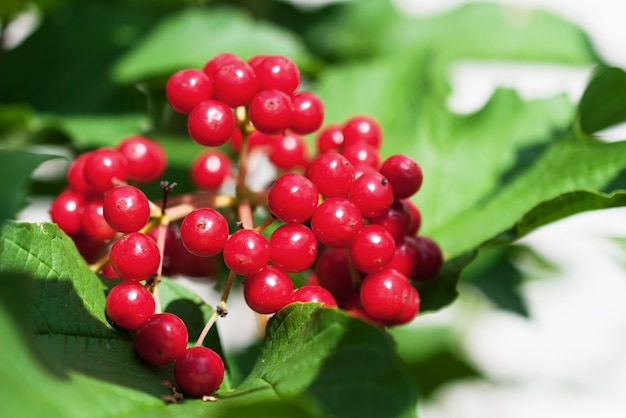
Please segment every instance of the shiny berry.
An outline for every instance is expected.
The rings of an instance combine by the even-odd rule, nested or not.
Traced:
[[[68,235],[76,235],[82,231],[81,217],[84,209],[85,202],[82,194],[71,190],[67,190],[60,193],[52,202],[49,210],[51,221],[55,223]]]
[[[230,107],[220,101],[214,100],[207,100],[197,105],[190,113],[188,119],[188,131],[191,138],[199,144],[204,146],[215,147],[225,144],[232,135],[235,125],[235,121],[233,113]]]
[[[371,218],[382,216],[387,212],[394,202],[394,196],[392,187],[386,178],[379,173],[375,172],[365,173],[354,180],[350,188],[349,195],[350,200],[359,208],[364,217]]]
[[[179,356],[176,359],[174,366],[174,376],[177,388],[187,396],[197,398],[210,395],[218,389],[224,378],[224,364],[220,356],[212,350],[203,346],[195,346],[187,349]]]
[[[138,283],[134,282],[120,282],[113,287],[109,292],[106,299],[105,310],[107,316],[112,323],[124,329],[135,330],[145,323],[150,316],[154,314],[155,306],[155,302],[153,296],[145,287]]]
[[[126,181],[128,176],[128,161],[122,153],[112,148],[100,148],[91,153],[85,163],[85,176],[87,180],[98,192],[103,193],[118,184]]]
[[[182,242],[188,251],[196,255],[206,257],[218,254],[224,247],[228,239],[229,230],[227,221],[221,213],[214,209],[210,208],[198,208],[189,213],[184,219],[180,227],[180,235]]]
[[[208,150],[198,154],[191,163],[190,172],[191,178],[194,184],[201,189],[212,190],[219,189],[223,184],[225,179],[232,174],[233,169],[233,165],[228,155],[221,151],[217,150]]]
[[[110,255],[110,262],[113,269],[123,280],[136,281],[146,280],[156,273],[160,263],[160,254],[158,246],[152,238],[145,234],[137,232],[132,232],[119,239],[111,246]]]
[[[380,148],[382,141],[382,131],[380,125],[374,118],[364,115],[359,115],[349,119],[344,123],[342,131],[344,138],[344,148],[360,141],[367,143],[377,149]]]
[[[407,156],[398,154],[388,157],[382,164],[380,168],[381,174],[386,177],[391,184],[393,189],[395,199],[402,199],[410,197],[420,189],[423,181],[423,175],[421,167],[411,158]]]
[[[107,241],[115,237],[116,232],[108,223],[104,217],[103,204],[103,198],[94,198],[87,201],[84,206],[81,215],[81,230],[89,239],[97,241]]]
[[[271,142],[271,150],[269,156],[271,162],[278,168],[286,170],[290,170],[303,167],[307,164],[308,156],[307,148],[308,146],[307,141],[301,136],[288,132],[279,135],[275,140]]]
[[[126,233],[134,232],[138,231],[145,226],[150,217],[150,209],[149,202],[145,194],[139,189],[133,186],[127,185],[121,185],[113,188],[106,192],[103,203],[103,213],[104,217],[111,227],[119,232]]]
[[[311,217],[316,210],[319,198],[317,188],[310,180],[303,176],[295,173],[286,173],[277,178],[269,190],[268,195],[268,203],[270,211],[279,219],[287,222],[300,223],[305,221]]]
[[[284,131],[290,127],[292,119],[293,109],[293,105],[290,96],[286,93],[282,91],[273,89],[274,90],[262,90],[253,97],[249,107],[249,114],[250,120],[256,129],[263,133],[270,134],[279,133]]]
[[[140,357],[149,364],[159,366],[167,364],[173,361],[183,354],[186,349],[188,338],[188,332],[184,322],[178,316],[167,312],[155,314],[149,317],[137,330],[135,334],[135,348]]]
[[[349,248],[350,259],[357,270],[367,273],[378,271],[387,266],[393,258],[395,250],[395,245],[393,237],[382,225],[371,224],[363,227]]]
[[[166,96],[169,103],[175,111],[185,114],[190,113],[196,105],[212,98],[213,90],[213,82],[203,71],[196,69],[183,69],[171,75],[166,84]]]
[[[213,95],[215,99],[220,101],[233,108],[249,104],[252,98],[257,93],[258,85],[256,74],[246,62],[233,60],[220,67],[212,73],[213,85]]]
[[[275,229],[270,237],[270,244],[271,260],[273,264],[288,272],[300,272],[305,270],[312,266],[316,259],[318,251],[318,242],[310,228],[298,223],[290,223],[281,226]]]
[[[292,295],[291,299],[291,303],[296,302],[309,302],[318,303],[328,308],[337,307],[337,303],[332,295],[327,290],[320,286],[310,285],[305,285],[295,290]]]
[[[281,55],[270,55],[258,60],[254,65],[254,70],[257,76],[259,83],[259,90],[264,90],[275,89],[280,90],[288,94],[292,94],[296,89],[300,82],[300,72],[296,64],[290,59]]]
[[[292,102],[294,110],[290,127],[290,129],[293,133],[304,135],[312,133],[316,131],[321,127],[324,117],[324,107],[320,98],[312,92],[300,92],[292,95]]]
[[[362,228],[362,216],[358,207],[352,202],[345,198],[331,198],[322,202],[315,211],[311,219],[311,228],[319,241],[331,247],[340,247],[349,246],[354,240]]]
[[[363,309],[372,317],[377,320],[385,322],[392,321],[400,316],[407,306],[411,293],[410,289],[411,285],[407,277],[393,269],[387,268],[377,272],[368,274],[362,281],[360,292],[360,299]]]
[[[334,197],[347,197],[354,178],[354,169],[351,163],[342,155],[336,152],[331,151],[319,155],[308,165],[307,172],[307,176],[316,186],[320,194],[327,198]]]
[[[157,180],[163,173],[167,164],[167,156],[162,146],[156,141],[146,137],[135,135],[123,139],[115,148],[124,155],[128,162],[128,178],[131,180],[145,183]]]
[[[319,155],[320,154],[330,151],[338,151],[342,146],[344,139],[341,125],[332,124],[324,127],[320,130],[316,136],[316,144]]]
[[[246,276],[243,282],[244,298],[250,308],[254,311],[261,314],[268,314],[275,313],[291,301],[293,289],[293,283],[291,279],[285,272],[278,268],[273,266],[266,266],[262,270],[255,274]]]
[[[230,236],[224,247],[223,257],[225,263],[229,269],[238,274],[246,276],[258,273],[267,265],[270,259],[270,251],[269,242],[264,235],[256,231],[248,229],[243,229],[237,231]]]

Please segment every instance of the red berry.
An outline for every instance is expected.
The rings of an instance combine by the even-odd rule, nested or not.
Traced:
[[[292,94],[296,89],[300,82],[300,72],[296,64],[290,59],[284,56],[278,55],[270,55],[258,60],[254,64],[254,70],[257,76],[259,83],[259,90],[264,90],[275,89],[280,90],[288,94]]]
[[[287,272],[300,272],[305,270],[312,266],[316,259],[318,251],[318,242],[310,228],[298,223],[291,223],[280,226],[274,231],[270,237],[270,256],[272,263]]]
[[[107,241],[115,237],[116,232],[108,223],[105,219],[103,213],[103,198],[93,198],[85,203],[81,216],[81,228],[84,234],[90,239],[96,241]]]
[[[354,169],[351,163],[341,154],[334,152],[326,152],[317,156],[309,165],[307,169],[307,177],[317,186],[318,192],[327,198],[334,197],[347,197],[354,178]]]
[[[187,349],[176,359],[174,367],[174,376],[177,387],[186,395],[190,397],[200,397],[210,395],[218,389],[224,378],[224,364],[220,356],[212,350],[206,347],[200,346],[195,346]]]
[[[190,113],[188,119],[188,131],[191,138],[202,146],[216,147],[225,144],[232,135],[235,128],[235,120],[231,109],[225,104],[216,100],[207,100],[197,105]]]
[[[350,259],[357,270],[367,273],[378,271],[387,266],[393,258],[395,249],[394,239],[391,235],[382,225],[371,224],[363,227],[349,249]]]
[[[272,148],[269,156],[272,163],[277,167],[281,169],[288,170],[294,169],[305,166],[307,162],[307,142],[302,136],[287,132],[278,136],[275,140],[271,142]]]
[[[385,213],[378,217],[370,218],[370,223],[382,225],[386,228],[393,237],[396,242],[401,241],[409,232],[412,220],[411,213],[407,205],[402,201],[395,201],[389,209]]]
[[[362,228],[362,217],[359,208],[352,202],[345,198],[331,198],[322,202],[315,211],[311,219],[311,227],[318,240],[327,245],[333,247],[340,247],[349,246],[354,240]]]
[[[413,278],[417,273],[417,269],[420,262],[420,252],[418,240],[415,236],[407,235],[397,242],[393,257],[388,267],[396,270],[408,277]]]
[[[402,199],[410,197],[420,189],[423,181],[423,176],[421,168],[413,159],[407,156],[398,154],[388,157],[383,163],[380,168],[381,174],[386,177],[391,184],[393,189],[395,199]]]
[[[292,102],[294,109],[290,129],[292,132],[303,135],[309,134],[318,130],[322,124],[324,116],[324,107],[320,98],[312,92],[300,92],[292,95]]]
[[[191,112],[195,106],[204,101],[211,99],[213,92],[213,82],[203,71],[196,69],[183,69],[171,75],[166,84],[166,96],[168,101],[174,110],[180,113],[187,114]]]
[[[344,139],[342,130],[342,126],[334,124],[332,125],[328,125],[318,132],[316,138],[316,142],[318,153],[321,154],[330,151],[338,151],[342,146]]]
[[[402,325],[408,323],[414,319],[419,312],[420,306],[420,297],[418,292],[413,286],[409,286],[409,296],[406,307],[398,317],[392,320],[387,322],[388,325]]]
[[[76,235],[82,231],[81,218],[84,208],[85,202],[83,197],[80,193],[70,190],[66,190],[59,194],[52,202],[49,210],[51,221],[55,223],[68,235]]]
[[[183,354],[186,349],[188,338],[188,331],[181,318],[171,313],[165,312],[155,314],[149,317],[144,323],[135,333],[135,347],[138,354],[143,360],[152,365],[159,366],[167,364],[173,361]]]
[[[363,216],[370,218],[382,216],[386,213],[392,205],[394,200],[393,190],[386,178],[379,173],[375,172],[365,173],[354,180],[350,188],[349,195],[350,200],[359,208]]]
[[[258,273],[262,269],[267,265],[270,259],[270,252],[269,243],[266,237],[259,232],[249,229],[241,229],[232,234],[226,243],[223,254],[224,261],[228,268],[237,274],[246,276]]]
[[[91,157],[91,152],[87,152],[78,156],[69,166],[66,177],[70,187],[72,190],[84,196],[99,194],[93,185],[86,179],[85,168],[86,161]]]
[[[106,313],[111,322],[120,327],[126,329],[134,330],[140,327],[154,313],[155,307],[155,302],[153,296],[145,287],[138,283],[132,282],[120,282],[111,289],[107,296],[105,308]]]
[[[166,154],[162,146],[157,142],[151,139],[141,136],[135,135],[124,139],[117,145],[116,149],[124,155],[128,161],[128,179],[145,183],[151,182],[159,178],[163,173],[167,164],[167,159]]]
[[[429,237],[421,236],[416,237],[419,250],[419,261],[417,264],[415,273],[411,278],[418,281],[424,281],[434,278],[439,272],[443,264],[443,255],[439,245]]]
[[[160,263],[160,254],[159,249],[154,240],[145,234],[137,232],[132,232],[117,240],[112,246],[110,252],[110,262],[113,269],[119,276],[125,280],[132,281],[139,281],[147,279],[156,273]]]
[[[377,272],[368,274],[363,280],[360,292],[360,300],[363,308],[370,316],[379,321],[388,322],[398,318],[407,306],[411,293],[410,289],[411,285],[406,276],[393,269],[387,268]]]
[[[91,153],[85,163],[85,176],[87,180],[99,193],[103,193],[114,186],[119,183],[125,182],[128,176],[128,162],[125,156],[120,152],[111,148],[100,148]]]
[[[320,286],[310,285],[305,285],[295,290],[292,295],[290,303],[297,302],[308,302],[319,303],[324,306],[330,308],[339,306],[331,294],[327,290]]]
[[[180,234],[182,242],[188,251],[196,255],[206,257],[218,254],[224,247],[228,239],[229,230],[227,222],[223,215],[216,210],[211,208],[198,208],[189,213],[184,219],[180,227]]]
[[[409,210],[411,214],[411,223],[410,227],[408,231],[408,235],[417,235],[421,225],[421,214],[419,210],[414,202],[408,199],[402,199],[403,203],[405,203]]]
[[[223,52],[216,55],[204,64],[203,71],[207,76],[212,77],[214,72],[218,70],[221,67],[231,62],[242,61],[238,55],[231,53],[227,52]]]
[[[380,163],[380,158],[379,151],[372,145],[363,141],[359,141],[345,146],[341,152],[356,168],[359,164],[364,164],[378,170]]]
[[[250,120],[256,129],[263,133],[270,134],[279,133],[284,131],[290,127],[293,113],[293,105],[290,96],[286,93],[282,91],[273,89],[274,90],[262,90],[253,97],[249,107],[249,114]]]
[[[220,188],[228,176],[232,174],[232,163],[228,155],[221,151],[217,150],[208,150],[199,154],[192,162],[190,170],[190,174],[193,182],[197,187],[208,190],[215,190]]]
[[[315,265],[314,271],[318,284],[328,290],[333,296],[340,306],[343,306],[356,292],[355,288],[352,281],[351,270],[346,254],[345,250],[341,248],[329,248],[320,255]]]
[[[121,185],[113,188],[106,192],[103,203],[103,213],[104,217],[111,227],[119,232],[126,233],[134,232],[138,231],[145,226],[150,217],[150,209],[149,202],[145,194],[139,189],[133,186],[127,185]]]
[[[380,148],[382,141],[382,131],[380,126],[374,118],[363,115],[352,117],[345,122],[342,130],[344,138],[344,148],[360,141],[367,143],[377,149]]]
[[[257,77],[253,69],[246,62],[233,60],[223,65],[212,73],[213,85],[213,94],[215,99],[220,101],[233,108],[249,104],[253,96],[257,93],[258,87]]]
[[[290,277],[284,272],[278,268],[273,266],[266,266],[259,272],[255,274],[246,276],[243,282],[244,297],[249,307],[254,311],[261,314],[268,314],[275,313],[291,301],[293,289],[293,283]]]
[[[319,198],[317,188],[310,180],[303,176],[295,173],[286,173],[277,178],[269,190],[268,195],[268,205],[270,210],[277,218],[286,222],[300,223],[305,221],[311,217],[316,209]]]

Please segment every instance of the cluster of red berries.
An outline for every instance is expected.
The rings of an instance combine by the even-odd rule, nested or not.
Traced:
[[[260,314],[271,314],[294,302],[315,302],[340,309],[382,327],[407,323],[417,315],[421,301],[415,283],[435,278],[442,264],[442,254],[436,242],[419,234],[422,216],[410,198],[422,187],[422,168],[411,158],[400,154],[381,159],[382,130],[376,120],[363,114],[321,129],[325,107],[315,94],[297,90],[301,80],[298,68],[287,56],[257,55],[246,61],[231,53],[222,53],[209,60],[203,69],[185,69],[172,74],[166,85],[167,100],[175,111],[188,115],[188,133],[193,140],[206,147],[190,164],[190,177],[201,192],[165,205],[172,185],[162,181],[165,196],[160,206],[150,202],[140,189],[128,183],[139,184],[159,179],[166,165],[165,154],[157,142],[138,136],[125,139],[115,148],[102,148],[79,156],[68,169],[69,187],[54,200],[50,209],[51,219],[82,246],[86,237],[105,253],[94,266],[106,277],[123,279],[108,292],[105,313],[115,325],[134,331],[136,351],[150,364],[161,365],[173,362],[176,385],[189,396],[206,396],[217,390],[224,376],[223,361],[201,342],[218,315],[225,316],[228,293],[236,276],[243,276],[243,294],[250,308]],[[161,312],[156,290],[162,274],[212,275],[217,262],[230,270],[219,305],[194,347],[187,348],[189,338],[184,322],[172,313]],[[248,170],[254,154],[265,155],[278,175],[261,191],[248,186]],[[315,133],[316,156],[309,158],[305,135]],[[294,274],[308,274],[306,285],[294,289]],[[235,192],[229,195],[221,193],[228,178],[235,180]]]

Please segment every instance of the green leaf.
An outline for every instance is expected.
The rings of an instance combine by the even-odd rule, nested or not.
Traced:
[[[164,380],[172,380],[171,367],[157,368],[146,365],[135,355],[130,334],[116,329],[107,322],[104,312],[105,293],[111,282],[99,279],[82,261],[72,241],[53,224],[8,222],[0,236],[1,284],[0,326],[7,330],[0,355],[0,379],[13,388],[10,399],[2,399],[4,410],[31,417],[45,410],[50,417],[90,417],[96,407],[100,416],[156,417],[183,416],[245,416],[258,406],[262,417],[276,410],[279,416],[363,416],[370,410],[392,417],[414,416],[415,393],[396,360],[392,340],[382,331],[338,311],[321,308],[314,304],[297,304],[287,307],[270,320],[261,355],[250,376],[235,390],[221,389],[218,402],[208,403],[190,399],[176,405],[165,404],[159,397],[169,392],[160,384]],[[188,290],[166,280],[160,286],[162,303],[167,310],[181,315],[188,326],[191,338],[196,338],[212,310]],[[214,334],[210,345],[219,350],[219,338]],[[24,402],[36,392],[38,396],[31,402]],[[345,399],[358,402],[356,406]]]
[[[18,211],[22,209],[25,205],[33,170],[43,162],[57,157],[47,155],[35,154],[23,151],[16,151],[0,149],[0,177],[1,181],[0,196],[0,226],[8,219],[14,218]]]
[[[254,21],[241,12],[228,8],[188,8],[165,19],[147,35],[139,45],[120,59],[114,68],[113,74],[116,81],[120,83],[130,83],[155,77],[165,77],[183,68],[200,68],[213,56],[221,52],[233,52],[245,59],[255,54],[262,53],[282,54],[291,57],[301,68],[310,65],[310,57],[299,40],[294,35],[268,23]]]
[[[608,68],[602,67],[597,70],[596,77],[593,78],[589,86],[581,100],[579,110],[580,114],[579,119],[580,126],[583,131],[588,134],[593,134],[601,130],[617,124],[626,121],[626,104],[623,98],[626,94],[626,77],[623,69],[615,68]]]

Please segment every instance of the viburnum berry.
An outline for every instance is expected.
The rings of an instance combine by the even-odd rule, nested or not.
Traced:
[[[393,258],[395,250],[395,245],[393,237],[382,225],[371,224],[363,227],[349,248],[350,259],[357,270],[367,273],[381,270],[389,264]]]
[[[289,223],[281,226],[272,232],[270,239],[270,258],[273,264],[287,272],[300,272],[305,270],[312,266],[317,257],[318,251],[318,242],[310,228],[304,225],[297,223]]]
[[[388,267],[396,270],[408,277],[413,279],[417,274],[417,269],[420,262],[420,246],[419,242],[415,236],[407,235],[396,243],[394,255]]]
[[[126,233],[134,232],[138,231],[145,226],[150,217],[150,209],[149,202],[145,194],[139,189],[130,185],[119,185],[107,191],[104,197],[103,204],[103,213],[104,217],[111,227],[119,232]]]
[[[134,282],[120,282],[113,287],[109,292],[106,299],[105,311],[110,321],[114,324],[122,328],[132,330],[138,329],[150,316],[154,314],[155,306],[154,297],[145,287],[138,283]]]
[[[400,315],[391,321],[387,321],[387,325],[402,325],[408,323],[415,318],[415,316],[419,313],[420,307],[420,297],[418,291],[413,286],[409,286],[409,295],[406,307],[404,309]]]
[[[118,184],[126,181],[128,176],[128,161],[123,153],[111,148],[99,148],[91,153],[85,162],[84,170],[86,179],[99,193],[103,193]]]
[[[219,67],[212,73],[213,87],[213,95],[215,99],[220,101],[233,108],[240,106],[244,106],[249,104],[253,96],[257,93],[258,87],[257,77],[253,69],[247,63],[242,61],[232,60]]]
[[[181,318],[174,314],[167,312],[153,314],[136,330],[134,343],[136,351],[143,360],[152,365],[161,366],[169,363],[175,360],[185,352],[188,340],[188,332],[185,324]]]
[[[394,202],[394,197],[393,190],[389,182],[382,174],[375,172],[370,172],[362,175],[354,180],[350,188],[349,194],[349,198],[360,210],[363,216],[370,218],[382,216],[387,212]]]
[[[256,231],[249,229],[243,229],[237,231],[230,236],[224,247],[223,255],[224,261],[228,268],[237,274],[245,276],[255,274],[262,270],[268,263],[270,259],[270,251],[269,242],[264,235]]]
[[[85,202],[82,194],[69,190],[65,190],[58,195],[52,202],[49,211],[51,221],[55,223],[68,235],[76,235],[82,231],[81,216],[84,209]]]
[[[154,240],[145,234],[138,232],[132,232],[119,239],[111,246],[110,255],[110,262],[113,269],[122,279],[135,282],[147,279],[156,273],[160,263],[160,254],[159,249]]]
[[[265,266],[262,270],[257,273],[246,276],[243,282],[243,288],[245,301],[252,310],[261,314],[268,314],[275,313],[291,301],[293,289],[293,283],[290,277],[282,270],[274,266]]]
[[[193,182],[197,187],[208,190],[214,190],[220,188],[228,176],[232,174],[233,166],[231,161],[227,154],[218,150],[208,150],[198,154],[191,164],[190,171],[191,178]]]
[[[214,72],[223,66],[229,63],[229,62],[242,61],[240,57],[233,53],[227,52],[223,52],[216,55],[206,62],[203,68],[203,71],[207,76],[212,77]]]
[[[162,146],[156,141],[146,137],[138,135],[134,135],[125,138],[117,144],[116,149],[125,156],[128,162],[128,176],[129,180],[145,183],[151,182],[158,179],[163,173],[167,164],[167,156]]]
[[[393,237],[396,242],[401,241],[409,232],[412,221],[412,215],[406,203],[400,200],[401,201],[394,201],[391,207],[383,214],[377,217],[370,218],[370,223],[376,224],[384,226]]]
[[[218,254],[224,247],[228,239],[229,230],[227,222],[223,215],[216,210],[211,208],[197,208],[188,214],[184,219],[180,227],[180,234],[182,242],[188,251],[196,255],[206,257]]]
[[[217,390],[221,384],[224,378],[224,364],[220,356],[212,350],[203,346],[195,346],[186,349],[181,355],[177,357],[174,366],[174,376],[177,388],[189,397],[197,397],[208,396]]]
[[[443,264],[443,256],[440,246],[432,239],[425,236],[416,236],[419,253],[419,261],[416,267],[416,271],[412,278],[418,281],[425,281],[433,278],[437,275]]]
[[[320,98],[312,92],[299,92],[292,95],[293,112],[290,129],[293,133],[304,135],[312,133],[316,131],[321,127],[324,117],[324,107]]]
[[[351,201],[345,198],[330,198],[322,202],[317,208],[311,218],[311,228],[318,240],[327,245],[333,247],[340,247],[349,246],[354,240],[362,228],[362,216],[358,207]]]
[[[407,277],[393,269],[388,268],[369,274],[362,281],[360,292],[360,300],[363,308],[370,316],[379,321],[388,322],[398,318],[407,306],[411,293],[410,289],[411,285]]]
[[[199,144],[204,146],[215,147],[225,144],[231,137],[235,127],[235,119],[231,108],[219,101],[215,100],[208,100],[196,105],[189,115],[188,120],[188,131],[191,138]]]
[[[332,124],[324,127],[317,133],[316,138],[316,143],[318,154],[322,154],[331,151],[339,151],[342,146],[344,139],[343,135],[342,126],[337,124]]]
[[[100,194],[93,185],[86,179],[85,168],[86,161],[91,157],[91,152],[87,152],[77,156],[70,165],[66,174],[67,181],[72,191],[79,193],[84,196],[97,195]]]
[[[380,168],[381,174],[386,177],[391,184],[393,189],[395,199],[404,199],[409,197],[416,193],[421,187],[423,180],[423,175],[421,167],[411,158],[405,155],[397,154],[389,157],[383,162]]]
[[[271,142],[271,151],[269,155],[270,161],[278,168],[286,170],[290,170],[306,166],[308,158],[307,155],[307,142],[303,137],[289,132],[287,132],[277,136],[275,140]]]
[[[347,147],[357,142],[362,141],[378,149],[380,148],[382,141],[382,131],[380,125],[374,118],[364,115],[358,115],[350,118],[344,123],[342,130],[344,141],[344,147]]]
[[[211,99],[213,95],[213,81],[203,71],[196,69],[184,69],[176,72],[170,76],[166,84],[166,96],[169,103],[176,112],[187,114],[191,112],[195,106],[204,101]]]
[[[372,145],[363,141],[358,141],[349,145],[345,145],[341,152],[353,165],[356,169],[357,166],[362,164],[367,165],[377,170],[380,165],[380,155],[378,150]]]
[[[89,238],[96,241],[107,241],[115,237],[116,232],[108,223],[104,218],[103,203],[103,198],[92,198],[85,203],[81,216],[81,231]]]
[[[317,280],[317,284],[328,290],[333,296],[339,305],[342,306],[357,292],[353,283],[351,268],[347,257],[346,252],[343,248],[328,248],[320,254],[315,264],[314,271]]]
[[[290,303],[297,302],[309,302],[318,303],[328,308],[338,307],[337,303],[329,291],[320,286],[310,285],[305,285],[295,290],[292,295]]]
[[[354,169],[351,163],[342,155],[336,152],[330,151],[319,155],[307,166],[307,176],[316,186],[320,194],[326,198],[335,197],[347,197],[354,178]]]
[[[273,89],[271,90],[260,90],[252,99],[249,108],[249,114],[250,120],[256,129],[262,133],[271,134],[283,132],[289,128],[291,124],[293,111],[293,105],[290,96],[286,93],[280,90]]]
[[[296,64],[290,58],[280,55],[268,55],[255,62],[253,67],[259,82],[259,90],[265,90],[276,89],[284,92],[291,95],[296,89],[300,82],[300,72]]]
[[[308,178],[296,173],[286,173],[277,178],[270,188],[268,194],[268,205],[270,210],[277,218],[286,222],[300,223],[305,221],[311,217],[316,210],[319,198],[317,188]]]
[[[418,232],[421,226],[421,214],[419,210],[414,202],[408,199],[403,199],[402,202],[406,205],[409,210],[411,214],[411,223],[408,231],[408,235],[417,235]]]

